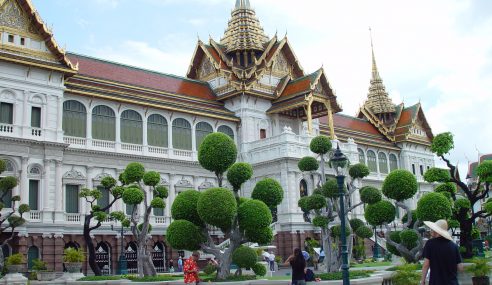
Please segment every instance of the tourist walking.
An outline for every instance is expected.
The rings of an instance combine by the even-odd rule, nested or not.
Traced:
[[[183,260],[181,256],[180,255],[177,264],[178,262],[178,272],[182,272],[183,268]]]
[[[270,267],[270,271],[274,272],[275,270],[275,255],[272,250],[271,252],[270,250],[270,253],[268,257],[269,267]]]
[[[169,262],[169,272],[173,273],[174,271],[174,263],[173,259],[170,259]]]
[[[199,252],[195,251],[190,258],[185,261],[184,266],[184,283],[189,284],[198,284],[200,280],[198,275],[199,271],[199,269],[197,263],[198,260],[200,255]]]
[[[301,250],[298,248],[296,248],[293,255],[289,256],[289,257],[284,264],[285,265],[290,265],[292,268],[292,285],[306,285],[305,278],[305,274],[306,262],[303,255]]]
[[[457,272],[463,270],[462,261],[458,246],[453,241],[451,236],[448,231],[448,225],[446,220],[439,220],[434,223],[429,221],[424,222],[425,225],[430,228],[432,238],[427,241],[424,247],[423,253],[424,261],[422,272],[421,285],[425,285],[428,271],[430,268],[430,274],[429,285],[458,285]]]

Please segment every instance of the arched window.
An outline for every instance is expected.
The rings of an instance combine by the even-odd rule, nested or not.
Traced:
[[[358,147],[359,161],[359,162],[364,164],[366,163],[365,160],[365,154],[363,150],[359,148]]]
[[[196,126],[195,134],[196,138],[196,147],[197,151],[202,142],[205,137],[206,136],[211,133],[213,133],[213,129],[211,125],[205,122],[199,122]]]
[[[28,268],[29,270],[32,269],[33,264],[33,260],[35,259],[39,259],[40,258],[39,254],[39,250],[38,247],[34,246],[30,246],[28,250],[27,255]]]
[[[66,136],[79,137],[86,137],[86,128],[87,118],[86,120],[87,115],[85,106],[81,103],[77,101],[73,100],[63,102],[63,119],[62,124],[64,133]]]
[[[387,158],[386,154],[385,154],[381,152],[378,155],[379,163],[379,167],[380,173],[388,173],[388,169]]]
[[[307,186],[307,184],[305,180],[303,178],[300,182],[299,190],[300,192],[300,197],[303,197],[308,195]]]
[[[177,149],[188,150],[192,150],[192,139],[191,124],[187,120],[180,118],[173,120],[172,131],[173,148]]]
[[[161,147],[168,147],[168,125],[167,121],[163,116],[156,114],[149,116],[148,121],[147,131],[147,135],[148,145],[152,146]]]
[[[368,167],[371,172],[377,172],[377,162],[376,155],[373,150],[369,150],[368,152],[367,150],[367,161]]]
[[[389,155],[390,171],[392,171],[398,169],[398,163],[396,155],[392,154]]]
[[[92,138],[95,139],[111,141],[115,141],[116,131],[115,120],[115,115],[114,111],[110,108],[104,105],[100,105],[95,107],[92,112]]]
[[[121,130],[121,142],[125,143],[138,144],[142,144],[143,140],[142,138],[143,134],[142,119],[141,115],[135,111],[131,110],[125,110],[121,115],[121,124],[120,128]]]
[[[229,126],[221,125],[223,126],[219,126],[218,131],[219,132],[223,133],[229,136],[234,140],[234,133],[232,129],[233,128],[227,127]]]

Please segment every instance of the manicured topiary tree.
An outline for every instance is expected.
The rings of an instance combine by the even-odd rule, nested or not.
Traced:
[[[363,202],[357,203],[349,207],[348,202],[350,198],[359,188],[361,180],[369,174],[369,169],[363,164],[356,164],[351,166],[349,170],[349,179],[347,185],[344,185],[345,206],[346,212],[340,213],[338,206],[339,192],[337,183],[335,179],[326,179],[325,168],[328,153],[332,148],[331,141],[325,136],[319,136],[312,139],[310,146],[311,151],[319,156],[320,160],[319,165],[316,158],[308,156],[301,159],[298,164],[299,169],[304,172],[308,172],[312,173],[318,169],[318,164],[320,172],[319,175],[321,184],[314,190],[310,196],[302,197],[298,202],[298,206],[306,213],[310,213],[314,216],[311,221],[314,226],[321,228],[322,232],[322,240],[325,251],[325,265],[327,272],[337,271],[340,269],[341,257],[338,245],[334,242],[339,239],[339,221],[336,217],[347,217],[350,212],[363,204]],[[350,226],[352,226],[347,219],[348,247],[348,251],[352,253],[352,247],[353,235],[358,233]],[[366,193],[372,201],[377,199],[378,192],[375,197],[369,189]],[[367,231],[361,230],[362,237],[367,237]]]
[[[26,220],[22,216],[31,210],[27,204],[18,204],[22,198],[19,196],[12,196],[12,191],[17,185],[17,178],[12,176],[8,176],[0,178],[0,234],[6,238],[0,243],[2,247],[10,242],[16,236],[15,229],[25,224]],[[5,160],[0,160],[0,175],[7,169],[7,164]],[[0,250],[0,270],[3,269],[5,261],[2,250]],[[9,199],[11,205],[7,205]],[[7,210],[4,208],[10,208]]]
[[[256,263],[257,257],[255,251],[243,245],[248,242],[267,244],[272,241],[273,235],[270,225],[273,219],[270,210],[282,202],[283,190],[277,181],[267,178],[258,182],[252,193],[252,199],[239,197],[239,192],[243,184],[252,177],[253,171],[251,165],[244,163],[235,163],[237,151],[233,141],[227,136],[220,133],[214,133],[206,136],[199,149],[199,163],[206,169],[214,172],[219,182],[219,187],[200,192],[193,190],[183,191],[174,201],[171,210],[173,221],[167,231],[167,240],[174,249],[181,250],[201,250],[215,256],[220,263],[216,279],[225,279],[230,273],[230,266],[233,261],[242,268],[253,268],[256,274],[261,275],[265,274]],[[220,247],[211,236],[211,230],[219,228],[229,239],[228,245]],[[231,190],[220,187],[226,170],[227,178],[233,189]],[[250,259],[244,257],[252,255]],[[242,263],[246,258],[248,262]]]
[[[101,187],[111,195],[109,203],[107,205],[103,206],[98,205],[97,200],[102,199],[102,193],[100,189],[89,189],[85,188],[80,191],[79,196],[84,199],[89,206],[90,210],[84,217],[83,236],[86,244],[89,257],[88,259],[90,268],[96,276],[101,276],[102,272],[96,261],[96,249],[93,240],[91,236],[91,232],[101,227],[103,221],[110,219],[121,222],[124,226],[128,227],[130,223],[123,212],[112,212],[108,215],[109,211],[113,204],[121,198],[125,190],[125,187],[117,185],[117,181],[113,177],[107,176],[101,180]],[[92,226],[94,219],[96,223]]]
[[[243,269],[253,268],[257,262],[258,257],[256,251],[253,249],[249,247],[245,246],[240,246],[240,247],[236,249],[233,253],[232,258],[232,262],[237,265],[239,269],[236,273],[236,275],[241,275],[242,273],[242,269],[245,268]]]
[[[159,185],[161,181],[160,173],[153,171],[146,171],[143,165],[136,162],[128,164],[121,176],[120,179],[125,186],[122,196],[123,201],[131,210],[131,229],[137,244],[137,266],[139,277],[148,276],[155,276],[157,273],[153,263],[151,255],[146,246],[151,230],[150,219],[150,215],[153,209],[161,209],[165,208],[165,200],[168,195],[168,191],[165,186]],[[143,205],[143,212],[140,211],[140,205]],[[148,197],[153,197],[150,201]]]
[[[447,156],[454,147],[454,139],[451,133],[447,132],[436,135],[432,142],[431,149],[440,159],[446,163],[447,169],[433,168],[429,169],[424,175],[424,179],[428,182],[434,182],[441,183],[436,187],[435,191],[441,193],[447,193],[455,203],[452,220],[459,222],[460,234],[460,246],[465,249],[462,255],[465,259],[473,256],[472,243],[472,232],[474,223],[479,219],[484,219],[492,215],[492,202],[483,203],[480,210],[474,211],[475,205],[490,195],[490,186],[492,182],[492,161],[488,160],[483,161],[476,167],[476,178],[471,183],[461,180],[457,166],[451,162]],[[469,201],[466,205],[458,200],[465,199]],[[459,188],[460,195],[456,194]]]
[[[367,204],[365,208],[365,217],[367,222],[374,227],[379,226],[384,226],[386,230],[386,243],[388,251],[396,255],[401,256],[408,262],[414,263],[419,261],[422,255],[423,245],[422,239],[418,232],[418,228],[424,220],[435,221],[439,219],[448,219],[451,215],[451,205],[448,199],[444,195],[437,193],[430,193],[422,197],[418,202],[417,209],[412,211],[403,201],[411,198],[417,193],[418,187],[417,180],[413,174],[405,170],[394,170],[385,178],[382,188],[382,192],[387,200],[381,200],[381,195],[378,189],[370,187],[361,190],[361,200]],[[395,220],[397,208],[403,209],[406,212],[402,220],[402,231],[394,231],[389,225]]]

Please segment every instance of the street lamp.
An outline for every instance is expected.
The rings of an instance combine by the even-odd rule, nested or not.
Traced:
[[[126,257],[124,253],[124,228],[122,224],[121,226],[120,233],[121,237],[121,241],[120,254],[118,262],[118,267],[117,274],[119,275],[123,275],[128,274],[127,265],[127,261]],[[115,229],[114,225],[111,225],[111,230],[116,231],[118,231],[118,229]]]
[[[349,276],[349,268],[346,235],[345,211],[344,198],[344,183],[345,175],[349,165],[349,161],[345,155],[341,151],[338,144],[337,148],[330,158],[329,163],[334,170],[336,174],[336,178],[339,192],[340,212],[341,230],[342,254],[342,267],[343,285],[350,285]]]
[[[373,254],[373,259],[377,259],[380,258],[379,251],[379,247],[377,238],[378,238],[377,234],[377,230],[375,226],[374,228],[374,232],[375,242]]]

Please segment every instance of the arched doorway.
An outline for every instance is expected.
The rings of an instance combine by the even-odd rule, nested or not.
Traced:
[[[162,242],[156,242],[154,245],[153,249],[152,256],[153,263],[157,272],[161,273],[165,272],[166,268],[166,260],[165,256],[166,248],[165,244]]]
[[[125,252],[125,256],[127,260],[127,266],[128,274],[134,274],[138,272],[137,263],[137,247],[136,243],[132,241],[127,246]]]
[[[96,249],[96,253],[95,260],[96,258],[96,263],[100,269],[103,275],[111,275],[111,249],[109,245],[105,242],[101,242],[97,244]]]
[[[28,269],[31,270],[33,265],[33,261],[34,259],[38,259],[40,258],[39,254],[39,250],[38,247],[34,246],[32,246],[28,248],[27,257],[27,261]]]

